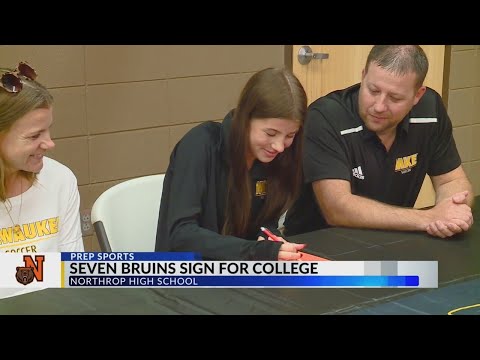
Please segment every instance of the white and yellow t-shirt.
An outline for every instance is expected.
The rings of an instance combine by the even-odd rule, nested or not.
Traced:
[[[69,168],[53,159],[44,157],[44,165],[37,177],[38,181],[24,193],[9,199],[6,203],[0,204],[0,252],[42,253],[47,252],[80,252],[84,250],[80,224],[80,215],[79,211],[80,201],[76,177]],[[12,289],[0,289],[0,299],[5,291]],[[12,221],[19,226],[15,230]]]

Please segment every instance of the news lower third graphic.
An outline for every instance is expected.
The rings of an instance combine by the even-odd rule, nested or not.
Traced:
[[[16,288],[20,287],[45,288],[70,288],[74,287],[95,288],[121,287],[126,288],[156,287],[177,288],[188,287],[211,288],[383,288],[438,288],[438,261],[311,261],[299,262],[277,261],[201,261],[197,255],[192,253],[124,252],[105,253],[99,252],[85,252],[83,253],[52,253],[34,254],[0,253],[0,287]]]

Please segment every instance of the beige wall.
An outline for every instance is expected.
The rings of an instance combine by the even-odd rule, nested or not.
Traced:
[[[30,62],[36,69],[39,75],[38,79],[50,89],[55,98],[55,119],[52,132],[57,146],[50,156],[68,165],[77,176],[81,197],[81,209],[90,209],[95,199],[104,191],[115,184],[130,178],[165,172],[172,147],[194,125],[207,120],[220,120],[235,105],[241,89],[252,73],[269,66],[282,66],[285,62],[285,46],[238,45],[128,46],[56,46],[0,46],[1,66],[15,66],[21,59]],[[475,194],[480,194],[480,46],[476,45],[452,46],[449,81],[448,108],[454,127],[454,136],[467,173],[474,185]],[[99,247],[94,236],[84,238],[87,251],[98,251]]]
[[[0,46],[0,66],[13,67],[21,60],[25,60],[37,69],[38,80],[50,89],[55,98],[53,136],[57,147],[49,155],[70,167],[77,176],[81,198],[81,210],[90,209],[95,199],[104,191],[115,184],[130,178],[165,172],[171,150],[178,140],[191,128],[202,121],[219,120],[235,105],[241,89],[253,73],[266,67],[284,65],[284,46],[237,45],[129,46],[63,46]],[[86,251],[100,251],[95,236],[88,236],[84,238]]]
[[[448,111],[454,127],[453,131],[455,140],[461,157],[463,165],[469,178],[473,185],[475,195],[480,195],[480,45],[453,45],[451,54],[448,99]]]

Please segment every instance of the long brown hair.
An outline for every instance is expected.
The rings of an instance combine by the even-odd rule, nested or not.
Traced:
[[[268,68],[254,74],[247,83],[242,92],[237,106],[235,110],[229,138],[228,156],[230,167],[228,182],[225,222],[222,233],[228,235],[243,237],[260,226],[279,217],[293,202],[298,195],[302,180],[302,164],[303,126],[307,110],[307,97],[304,89],[298,79],[288,69]],[[286,149],[271,162],[267,164],[267,181],[268,187],[264,205],[257,219],[250,219],[252,191],[246,155],[250,145],[250,123],[253,118],[261,119],[274,118],[288,119],[299,123],[299,130],[296,135],[291,146]]]
[[[45,87],[36,81],[29,79],[22,75],[20,75],[23,89],[16,93],[11,93],[0,87],[0,143],[5,134],[9,131],[13,124],[28,113],[39,108],[48,108],[52,106],[53,100],[52,96]],[[3,155],[0,151],[0,201],[5,202],[7,198],[6,180],[5,176],[6,168]],[[33,183],[36,179],[36,173],[22,171],[19,173]],[[4,68],[0,68],[0,76],[7,72],[13,71],[12,69]]]

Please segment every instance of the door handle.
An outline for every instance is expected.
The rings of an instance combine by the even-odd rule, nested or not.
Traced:
[[[313,59],[319,60],[328,59],[330,54],[326,53],[313,53],[311,47],[307,45],[308,46],[302,46],[299,50],[297,57],[300,64],[305,65],[309,63]]]

